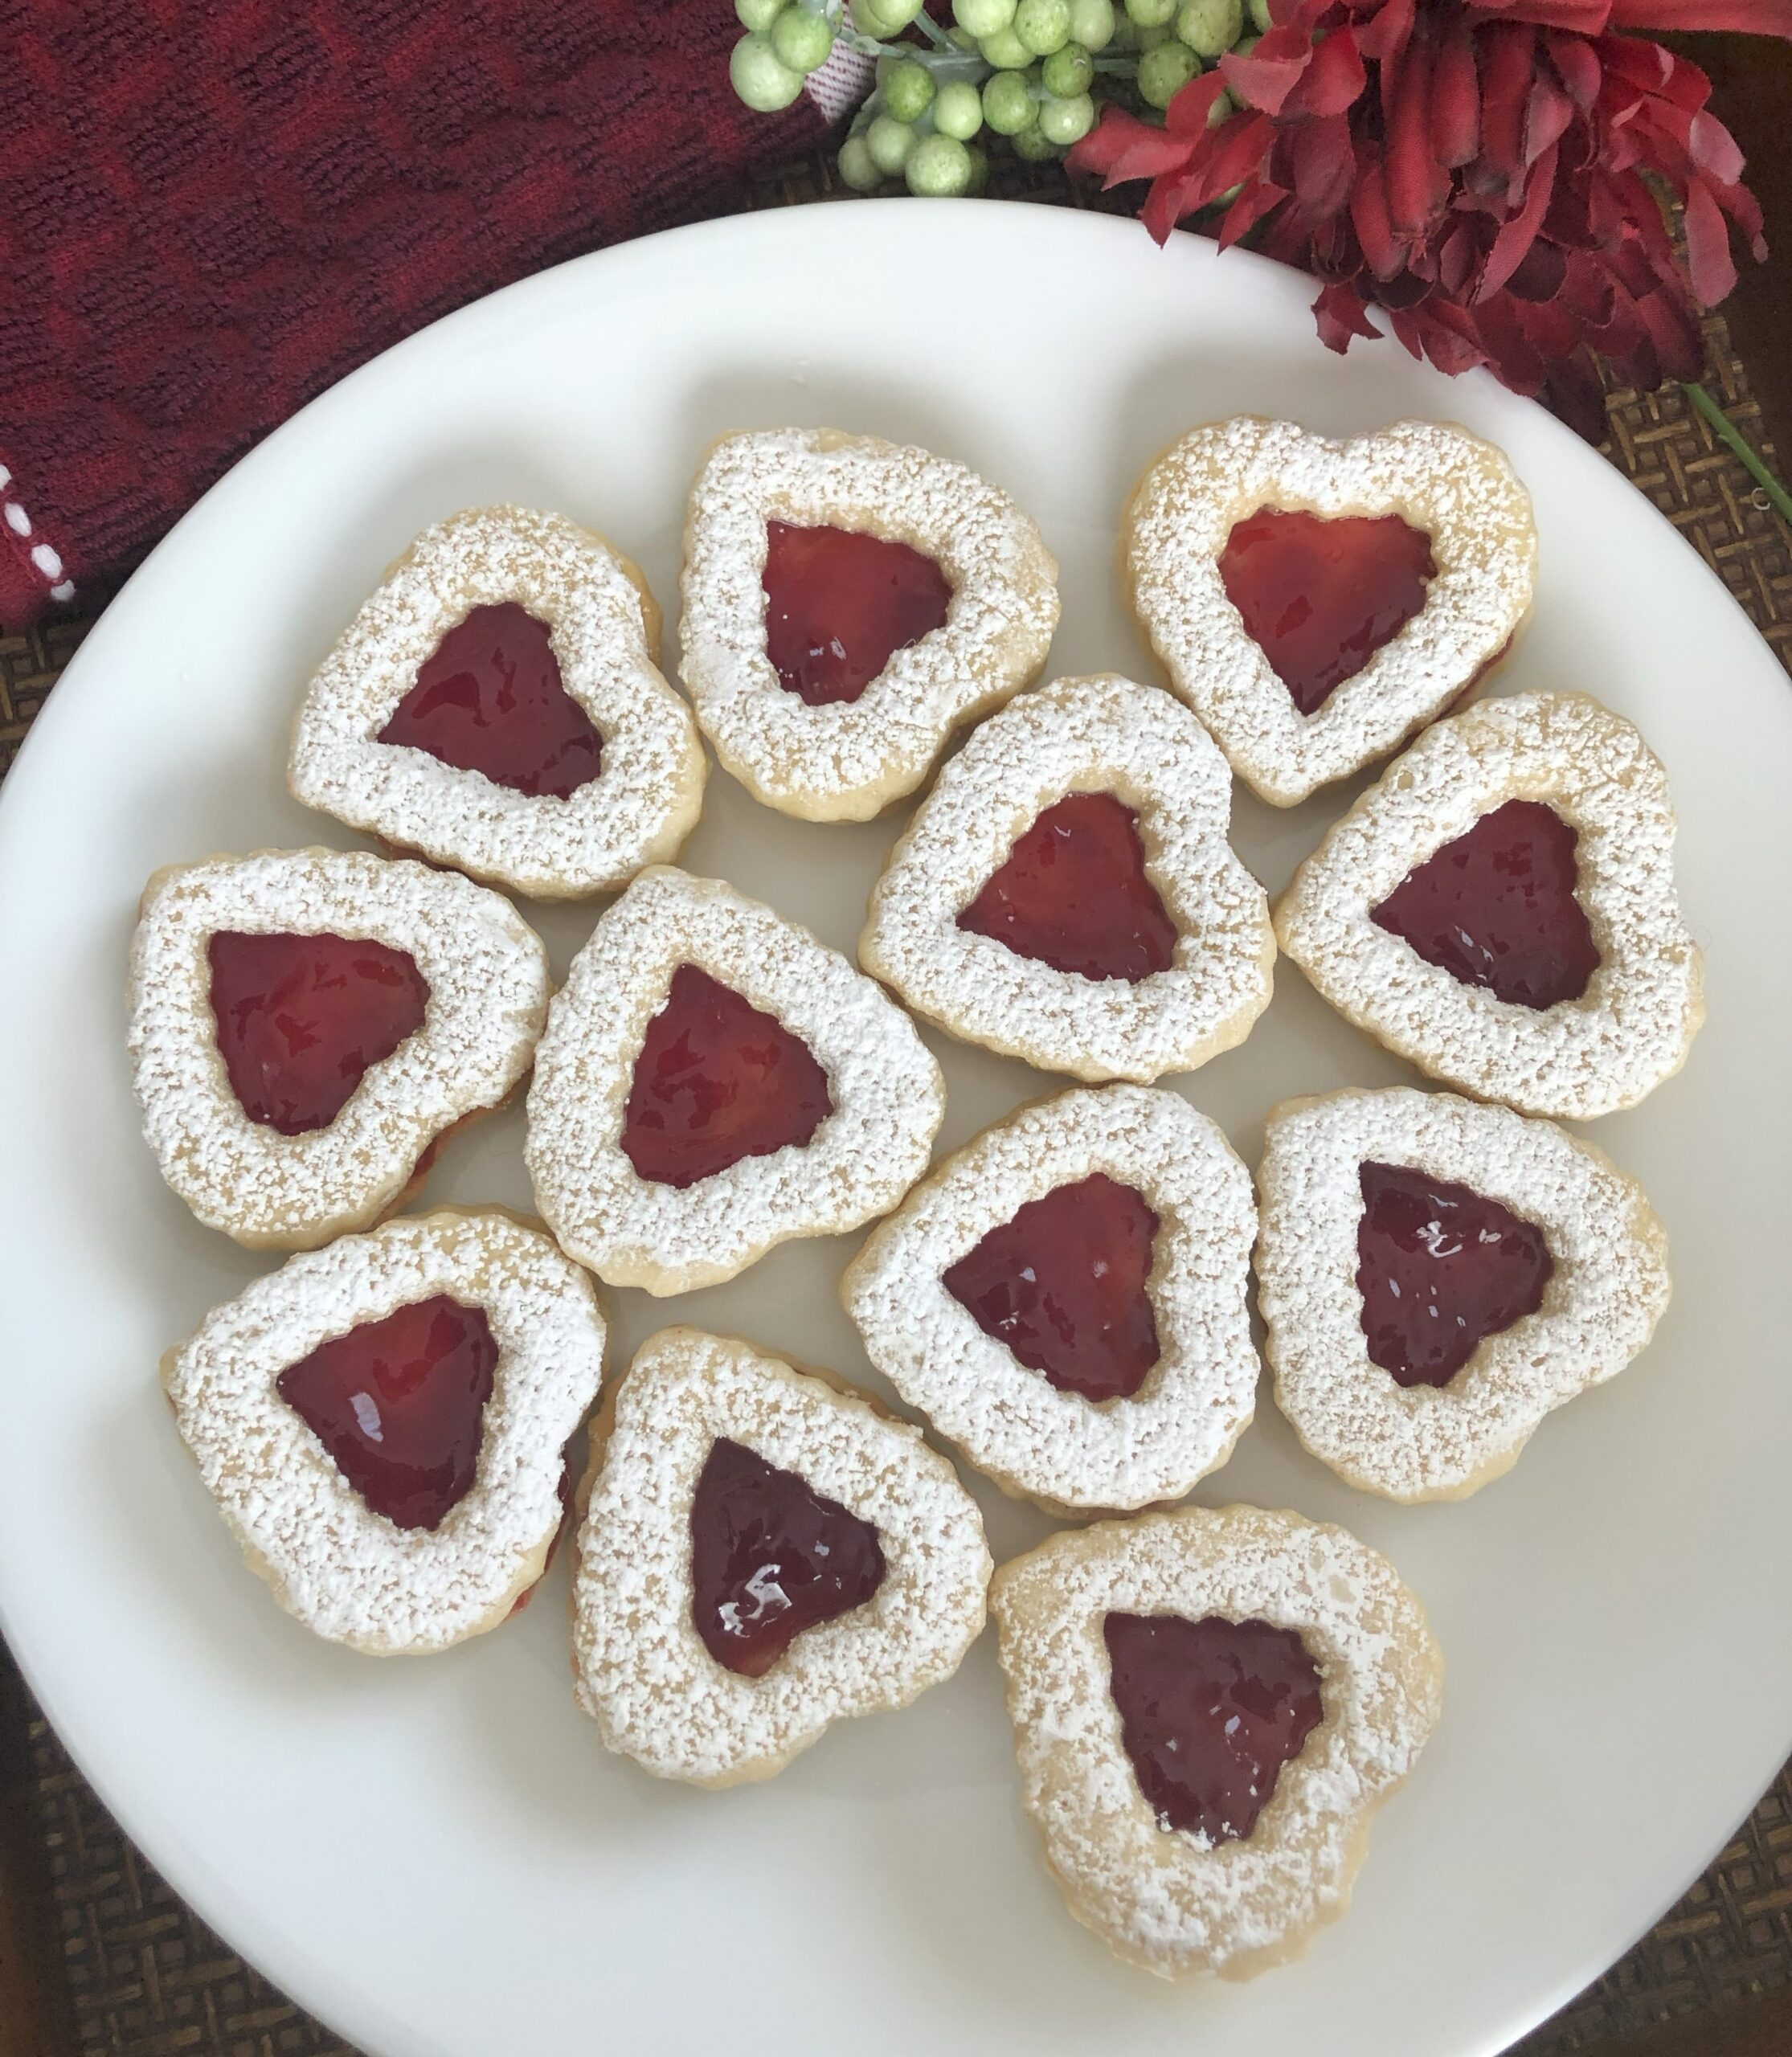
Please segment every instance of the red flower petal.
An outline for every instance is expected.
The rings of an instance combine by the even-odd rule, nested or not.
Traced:
[[[1262,171],[1274,137],[1274,125],[1268,117],[1252,112],[1234,115],[1209,135],[1208,149],[1200,157],[1196,188],[1198,204],[1210,204],[1246,177]]]
[[[1484,18],[1593,35],[1605,30],[1611,8],[1611,0],[1479,0],[1476,11]]]
[[[1354,337],[1376,338],[1380,333],[1370,321],[1361,298],[1350,286],[1336,283],[1325,285],[1312,305],[1320,339],[1328,348],[1343,354]]]
[[[1553,378],[1559,365],[1572,358],[1584,339],[1578,325],[1560,307],[1551,302],[1534,302],[1512,296],[1513,312],[1533,350],[1549,366],[1548,375]]]
[[[1534,69],[1536,31],[1528,25],[1501,22],[1491,25],[1479,38],[1481,105],[1481,160],[1504,180],[1516,198],[1524,163],[1523,150],[1525,110]]]
[[[1579,325],[1568,309],[1557,305],[1566,271],[1566,257],[1561,247],[1540,237],[1533,241],[1508,280],[1508,290],[1516,299],[1550,308],[1561,319],[1573,341],[1578,341]]]
[[[1168,174],[1153,182],[1140,211],[1140,220],[1160,245],[1164,243],[1178,222],[1197,208],[1199,203],[1195,195],[1199,175],[1185,171]]]
[[[1608,239],[1618,245],[1614,261],[1620,267],[1631,261],[1651,266],[1657,272],[1675,271],[1676,263],[1672,239],[1655,195],[1644,179],[1632,171],[1605,182],[1615,203]]]
[[[1718,305],[1736,285],[1737,272],[1729,246],[1728,224],[1708,182],[1699,178],[1692,182],[1686,197],[1684,214],[1688,266],[1693,292],[1699,302],[1707,309]]]
[[[1524,135],[1524,157],[1527,165],[1535,162],[1558,142],[1576,117],[1575,104],[1553,78],[1540,71],[1532,83],[1526,103]]]
[[[1250,55],[1242,56],[1229,52],[1221,57],[1219,70],[1225,83],[1244,103],[1270,114],[1280,113],[1286,100],[1316,55],[1316,48],[1307,35],[1293,27],[1274,27],[1262,35]]]
[[[1752,254],[1757,261],[1765,261],[1768,253],[1763,231],[1763,219],[1760,205],[1752,192],[1739,185],[1731,186],[1713,185],[1713,195],[1732,218],[1739,231],[1749,239]]]
[[[1615,29],[1732,31],[1792,38],[1792,0],[1612,0],[1609,25]]]
[[[1343,116],[1302,123],[1287,132],[1288,174],[1293,190],[1305,209],[1315,215],[1332,215],[1347,205],[1356,170],[1349,125]]]
[[[1362,252],[1347,208],[1323,220],[1310,223],[1298,209],[1291,207],[1272,224],[1278,247],[1282,244],[1283,224],[1299,224],[1307,241],[1305,253],[1296,251],[1291,254],[1287,261],[1305,264],[1322,278],[1353,277],[1362,267]]]
[[[1447,231],[1438,250],[1437,284],[1451,298],[1463,297],[1471,280],[1482,263],[1483,253],[1479,237],[1465,218],[1459,215],[1454,225]]]
[[[1198,76],[1176,92],[1165,113],[1165,133],[1181,139],[1184,145],[1201,141],[1208,134],[1209,118],[1213,105],[1225,89],[1225,80],[1217,71]]]
[[[1397,57],[1404,51],[1413,32],[1414,22],[1414,0],[1387,0],[1374,14],[1357,24],[1355,33],[1361,57],[1371,62],[1384,63]]]
[[[1650,386],[1661,382],[1663,376],[1688,382],[1700,378],[1704,365],[1704,339],[1696,323],[1675,296],[1662,288],[1637,300],[1635,311],[1648,334],[1656,359],[1654,374],[1646,380]]]
[[[1499,229],[1474,297],[1478,303],[1502,291],[1528,251],[1540,227],[1553,184],[1556,169],[1556,152],[1553,144],[1530,172],[1523,207]]]
[[[1346,27],[1335,29],[1315,47],[1312,59],[1285,100],[1283,112],[1319,117],[1345,113],[1361,96],[1367,84],[1366,73],[1354,34]]]
[[[1453,170],[1472,161],[1479,148],[1480,103],[1474,45],[1467,25],[1459,22],[1438,47],[1434,66],[1430,115],[1431,148],[1439,164]]]
[[[1404,251],[1393,234],[1381,166],[1372,161],[1361,166],[1351,196],[1350,216],[1369,267],[1377,279],[1385,283],[1404,268]]]
[[[1098,126],[1073,147],[1066,160],[1070,170],[1102,175],[1105,188],[1141,178],[1155,178],[1186,163],[1190,151],[1189,144],[1115,106],[1108,107]]]
[[[1709,80],[1696,66],[1668,52],[1661,45],[1633,36],[1608,35],[1598,38],[1595,47],[1608,78],[1622,81],[1646,93],[1659,95],[1679,105],[1694,109],[1704,104],[1709,96]]]
[[[1486,362],[1485,354],[1471,333],[1464,333],[1439,316],[1442,313],[1457,314],[1455,309],[1438,309],[1434,302],[1396,312],[1389,318],[1397,337],[1414,357],[1426,358],[1449,376],[1479,367]]]
[[[1542,391],[1547,378],[1547,365],[1528,337],[1514,304],[1508,295],[1498,294],[1476,305],[1473,312],[1476,329],[1491,366],[1502,380],[1518,391],[1534,395]]]
[[[1559,79],[1574,104],[1583,112],[1594,105],[1602,79],[1602,67],[1594,44],[1584,37],[1553,31],[1545,31],[1544,44]]]
[[[1428,42],[1414,39],[1400,59],[1387,123],[1385,165],[1389,211],[1395,230],[1409,236],[1425,235],[1446,203],[1451,182],[1433,150],[1430,137],[1432,48]],[[1383,65],[1384,85],[1393,67]]]
[[[1243,190],[1222,217],[1217,241],[1221,250],[1232,247],[1262,218],[1288,197],[1285,190],[1265,178],[1246,182]]]
[[[1589,251],[1576,249],[1568,251],[1560,296],[1564,306],[1584,329],[1603,328],[1613,317],[1616,292],[1610,276]]]
[[[1733,185],[1741,179],[1745,163],[1743,155],[1733,137],[1720,121],[1703,109],[1693,117],[1689,129],[1689,147],[1692,160],[1700,170],[1721,185]]]

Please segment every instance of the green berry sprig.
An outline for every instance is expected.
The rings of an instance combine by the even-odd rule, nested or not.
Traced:
[[[874,84],[838,150],[841,179],[853,191],[870,192],[900,178],[917,195],[944,197],[980,191],[987,177],[986,145],[995,140],[1028,162],[1056,157],[1091,131],[1104,103],[1117,102],[1149,117],[1228,51],[1247,51],[1269,24],[1268,0],[952,0],[953,27],[942,27],[917,0],[734,0],[744,33],[730,56],[730,77],[738,96],[755,111],[770,112],[790,106],[838,43],[875,59]],[[1234,109],[1230,96],[1221,94],[1209,119],[1217,124]]]

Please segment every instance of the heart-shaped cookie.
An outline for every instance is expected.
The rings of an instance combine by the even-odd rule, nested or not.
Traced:
[[[540,1208],[564,1246],[608,1282],[664,1295],[723,1281],[790,1237],[842,1233],[890,1208],[923,1170],[944,1108],[941,1073],[906,1016],[860,971],[807,931],[718,881],[653,867],[602,916],[551,1008],[529,1093],[527,1159]]]
[[[1675,824],[1663,771],[1633,726],[1583,694],[1545,694],[1486,701],[1432,727],[1363,795],[1299,869],[1275,910],[1280,945],[1331,1004],[1391,1049],[1443,1082],[1534,1114],[1584,1119],[1634,1104],[1680,1066],[1704,1013],[1701,959],[1680,915],[1671,860]]]
[[[215,857],[162,870],[149,881],[132,947],[130,1058],[146,1133],[169,1184],[199,1218],[249,1247],[309,1248],[375,1221],[404,1199],[448,1128],[502,1102],[527,1070],[548,1007],[548,965],[542,943],[502,896],[420,863],[318,849]]]
[[[947,1462],[849,1385],[804,1372],[740,1342],[676,1327],[648,1339],[595,1423],[574,1587],[575,1668],[579,1703],[598,1721],[605,1745],[657,1775],[715,1787],[773,1776],[837,1719],[901,1707],[951,1674],[983,1628],[990,1564],[979,1511]]]
[[[599,536],[555,515],[501,505],[464,511],[423,533],[362,609],[307,687],[290,755],[289,784],[298,799],[391,843],[537,898],[582,897],[621,887],[642,865],[674,857],[699,814],[706,766],[691,713],[655,667],[661,615],[638,570]]]
[[[1215,1123],[1171,1091],[1119,1086],[1062,1093],[987,1131],[936,1170],[870,1236],[841,1281],[841,1295],[873,1363],[899,1392],[1007,1491],[1034,1498],[1055,1512],[1131,1509],[1180,1498],[1225,1462],[1252,1416],[1259,1364],[1250,1339],[1246,1289],[1256,1214],[1248,1175]]]
[[[693,488],[685,534],[681,673],[702,726],[726,767],[765,804],[809,820],[867,820],[921,783],[955,728],[996,706],[1039,675],[1058,620],[1057,568],[1033,524],[1006,496],[963,465],[916,448],[829,430],[785,429],[729,436],[713,449]]]
[[[1408,1774],[1437,1721],[1442,1663],[1420,1606],[1386,1560],[1342,1529],[1239,1505],[1218,1511],[1193,1507],[1062,1533],[998,1569],[991,1591],[1025,1800],[1071,1912],[1124,1958],[1168,1979],[1207,1972],[1243,1979],[1300,1954],[1316,1929],[1345,1911],[1373,1811]]]
[[[502,1211],[443,1208],[295,1258],[207,1316],[194,1336],[165,1358],[162,1376],[180,1429],[245,1557],[289,1613],[318,1634],[376,1656],[435,1651],[498,1625],[516,1609],[543,1572],[563,1520],[567,1444],[595,1397],[602,1379],[606,1325],[590,1279],[538,1227]]]
[[[1446,710],[1503,657],[1531,604],[1537,546],[1528,497],[1500,452],[1454,425],[1409,421],[1340,443],[1287,423],[1246,417],[1196,429],[1155,462],[1137,486],[1125,516],[1120,557],[1133,610],[1176,689],[1200,715],[1238,775],[1270,803],[1287,807],[1383,756]]]
[[[1258,1180],[1262,1208],[1255,1267],[1278,1402],[1308,1449],[1354,1486],[1405,1502],[1463,1497],[1509,1469],[1544,1414],[1617,1373],[1646,1345],[1669,1298],[1665,1236],[1640,1188],[1593,1147],[1552,1124],[1442,1094],[1395,1089],[1290,1102],[1270,1113]]]
[[[1083,1079],[1152,1081],[1167,1072],[1192,1069],[1242,1040],[1270,998],[1274,948],[1262,891],[1226,842],[1231,787],[1223,761],[1199,722],[1166,693],[1111,675],[1063,680],[1019,697],[978,728],[940,773],[873,889],[860,961],[915,1009],[957,1037]]]

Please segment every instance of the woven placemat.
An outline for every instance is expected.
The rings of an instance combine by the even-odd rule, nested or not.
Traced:
[[[41,2016],[40,2049],[5,2057],[355,2057],[355,2053],[277,1993],[193,1916],[119,1830],[42,1719],[15,1669],[0,1649],[0,1879],[12,1882],[14,1904],[0,1889],[0,1934],[22,1958],[9,1982]],[[1514,2057],[1561,2057],[1671,2016],[1701,2011],[1792,1981],[1792,1765],[1708,1871],[1639,1945],[1517,2051]],[[1617,388],[1609,394],[1611,458],[1696,546],[1792,670],[1792,540],[1747,473],[1675,388],[1647,396]],[[0,639],[0,776],[88,624],[64,620],[27,636]],[[1745,437],[1762,443],[1760,415],[1720,319],[1708,323],[1712,389]],[[762,178],[743,204],[758,207],[836,198],[826,162],[817,156]],[[1009,165],[996,174],[1002,196],[1058,204],[1086,204],[1051,170]]]

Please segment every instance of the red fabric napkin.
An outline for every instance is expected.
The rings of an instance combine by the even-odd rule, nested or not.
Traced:
[[[0,0],[0,625],[15,627],[125,570],[233,460],[309,398],[415,328],[518,276],[600,245],[738,205],[744,170],[813,143],[825,125],[808,99],[775,118],[749,114],[728,87],[727,52],[740,31],[728,0]]]

